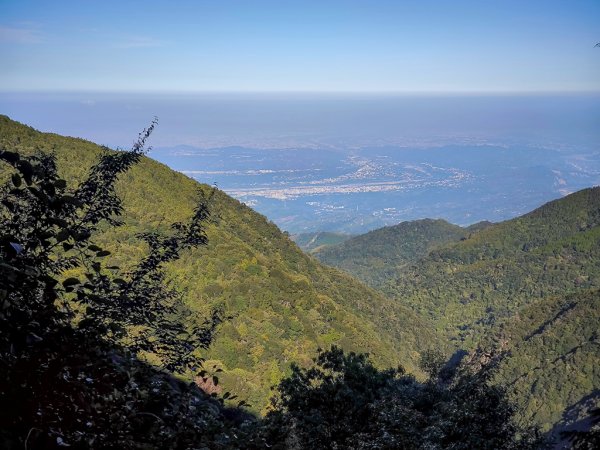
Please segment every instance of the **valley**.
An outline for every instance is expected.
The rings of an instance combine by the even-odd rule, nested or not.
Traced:
[[[571,409],[572,418],[584,416],[586,409],[599,404],[600,376],[600,342],[598,338],[600,288],[600,187],[582,190],[558,200],[546,204],[523,216],[496,224],[481,223],[465,229],[441,220],[418,220],[380,229],[313,250],[312,254],[321,261],[344,270],[416,312],[420,317],[433,324],[438,332],[452,343],[454,349],[500,348],[506,353],[497,378],[510,386],[509,390],[521,406],[523,420],[534,420],[548,430],[567,416],[566,411]]]
[[[504,1],[312,0],[89,2],[0,1],[0,450],[600,450],[600,1]]]
[[[585,150],[575,147],[534,147],[521,144],[488,144],[480,142],[454,145],[400,147],[396,146],[368,147],[352,149],[327,148],[256,149],[240,147],[205,149],[188,146],[154,149],[150,156],[203,183],[213,184],[268,217],[284,230],[293,234],[323,231],[356,234],[408,220],[424,218],[441,218],[459,225],[468,225],[484,220],[496,222],[518,216],[548,201],[600,182],[600,153],[592,148]]]
[[[209,245],[185,253],[167,268],[167,283],[175,286],[200,320],[209,316],[216,307],[232,318],[222,325],[213,344],[204,356],[223,371],[222,382],[259,412],[267,407],[271,387],[289,372],[290,362],[308,364],[317,348],[336,344],[350,350],[370,353],[380,367],[402,364],[413,373],[420,374],[418,349],[437,345],[437,338],[432,328],[407,309],[340,271],[322,265],[302,252],[283,232],[249,207],[217,190],[212,207],[215,217],[207,232]],[[151,159],[146,158],[120,181],[117,190],[123,195],[126,220],[124,225],[101,234],[97,240],[111,252],[110,262],[127,269],[144,250],[144,244],[135,239],[135,234],[152,230],[167,231],[170,221],[184,220],[193,210],[198,189],[211,189]],[[16,145],[19,151],[27,154],[39,149],[54,149],[62,175],[69,180],[80,180],[103,148],[86,141],[39,132],[2,116],[0,120],[0,145]]]
[[[289,375],[293,364],[308,368],[317,349],[337,346],[348,352],[367,352],[380,370],[401,365],[415,384],[428,378],[422,360],[433,352],[448,361],[500,351],[501,358],[494,379],[518,408],[515,419],[526,428],[533,424],[554,437],[583,418],[600,402],[600,355],[597,332],[600,273],[598,266],[600,218],[600,188],[585,188],[513,219],[495,223],[483,221],[462,227],[441,219],[410,220],[357,235],[329,232],[306,233],[290,236],[246,204],[146,157],[119,181],[116,188],[124,202],[124,225],[102,231],[95,240],[112,254],[106,260],[127,270],[145,249],[134,237],[145,232],[168,232],[167,222],[183,219],[192,212],[197,191],[213,192],[213,218],[206,229],[208,245],[183,252],[178,260],[167,265],[165,282],[176,290],[194,315],[191,323],[204,320],[217,310],[226,317],[202,357],[205,366],[218,370],[221,385],[249,404],[252,412],[268,415],[272,387]],[[378,175],[395,187],[399,176],[418,194],[420,183],[458,183],[457,192],[475,180],[466,173],[484,173],[490,165],[473,157],[458,169],[448,149],[431,150],[445,167],[423,163],[389,163],[378,148],[374,160],[386,159],[386,164],[372,164],[367,156],[335,170],[324,159],[304,159],[304,168],[290,169],[290,158],[281,153],[275,167],[244,174],[286,186],[287,177],[296,177],[299,186],[317,186],[330,183],[338,190]],[[90,142],[37,131],[3,116],[0,120],[0,145],[13,147],[24,156],[46,150],[55,154],[61,176],[76,184],[104,149]],[[206,171],[238,175],[248,163],[243,157],[237,167],[224,161]],[[569,172],[572,186],[578,178],[589,181],[597,174],[586,166],[586,179],[581,170]],[[160,365],[161,353],[140,352],[143,363]],[[515,155],[487,149],[503,161]],[[219,151],[194,157],[223,159]],[[549,165],[537,173],[556,178]],[[295,194],[284,187],[286,201],[293,200]],[[484,188],[468,191],[481,196]],[[235,150],[252,158],[251,151]],[[483,151],[472,147],[472,156]]]

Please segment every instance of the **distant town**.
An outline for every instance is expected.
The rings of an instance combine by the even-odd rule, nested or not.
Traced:
[[[600,183],[600,157],[595,150],[583,150],[558,144],[532,146],[514,143],[497,144],[475,139],[468,143],[461,139],[459,144],[406,147],[390,146],[359,148],[343,151],[339,149],[292,148],[263,150],[254,148],[234,147],[203,149],[186,146],[158,149],[152,156],[198,181],[214,185],[266,216],[286,231],[293,233],[324,231],[359,233],[398,222],[426,217],[439,217],[460,225],[468,225],[482,220],[501,221],[517,216],[548,201],[568,194],[583,187]]]

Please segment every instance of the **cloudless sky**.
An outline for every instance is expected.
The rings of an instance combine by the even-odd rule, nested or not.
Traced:
[[[139,91],[368,91],[433,92],[600,91],[600,49],[593,46],[600,41],[600,0],[423,1],[348,0],[288,1],[284,0],[94,1],[56,1],[0,0],[0,91],[45,90]]]

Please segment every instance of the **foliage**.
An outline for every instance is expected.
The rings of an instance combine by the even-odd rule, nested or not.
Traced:
[[[511,384],[511,397],[519,404],[523,421],[534,419],[546,432],[561,420],[563,412],[600,387],[600,354],[597,340],[600,273],[598,264],[600,252],[600,187],[584,190],[548,204],[525,216],[485,228],[466,239],[432,251],[418,262],[399,271],[387,291],[423,315],[434,320],[438,328],[455,341],[456,347],[474,347],[488,334],[508,339],[512,354],[499,369],[499,380]]]
[[[426,256],[431,250],[449,242],[454,242],[464,238],[469,234],[467,230],[442,220],[423,219],[409,222],[403,222],[397,225],[381,228],[362,235],[356,236],[339,244],[320,248],[313,253],[320,261],[346,271],[372,287],[381,288],[405,265],[416,262],[420,258]]]
[[[0,436],[4,448],[50,448],[68,446],[79,448],[184,448],[204,442],[226,447],[230,439],[224,432],[224,411],[219,403],[194,384],[183,383],[164,372],[143,363],[136,357],[139,351],[160,351],[163,368],[182,371],[203,363],[192,351],[208,347],[219,319],[215,314],[204,324],[188,329],[181,317],[192,316],[175,292],[163,287],[163,265],[178,258],[181,250],[206,244],[205,223],[209,216],[207,205],[202,200],[188,224],[175,223],[169,236],[156,233],[140,235],[149,245],[149,252],[130,273],[120,278],[118,267],[106,268],[101,261],[110,253],[92,242],[94,236],[104,224],[118,226],[123,207],[115,189],[116,180],[140,160],[154,124],[140,136],[130,152],[104,152],[85,180],[74,190],[58,175],[55,156],[39,152],[31,156],[0,149],[0,160],[11,168],[9,177],[0,190],[0,344],[1,367],[0,376]],[[81,277],[64,277],[65,271],[84,269]],[[126,349],[121,345],[133,336]]]
[[[500,323],[495,331],[496,336],[502,336],[509,354],[499,366],[496,380],[508,386],[510,398],[518,407],[520,420],[528,421],[535,420],[544,431],[551,430],[555,436],[568,427],[570,423],[579,421],[591,407],[600,405],[600,342],[598,332],[600,320],[600,292],[590,291],[562,297],[539,300],[519,311],[517,315]],[[587,397],[589,405],[578,405]]]
[[[120,222],[115,218],[123,213],[122,201],[115,193],[116,178],[139,161],[144,151],[144,145],[154,127],[154,123],[140,137],[129,152],[104,152],[86,180],[75,190],[67,190],[67,182],[59,177],[54,156],[42,153],[29,157],[4,150],[0,151],[0,160],[14,168],[10,181],[3,186],[0,196],[3,212],[0,220],[2,269],[5,286],[4,312],[1,318],[4,330],[3,349],[20,345],[32,336],[48,329],[47,321],[59,322],[77,316],[71,309],[73,302],[79,313],[78,329],[87,329],[113,343],[121,342],[131,327],[141,327],[130,349],[152,351],[159,344],[168,370],[184,370],[192,350],[183,351],[181,344],[183,333],[190,339],[189,348],[206,348],[212,337],[213,326],[203,329],[199,326],[188,334],[181,320],[171,320],[170,316],[176,311],[185,315],[185,307],[175,292],[164,288],[162,265],[178,258],[181,250],[207,243],[203,223],[210,217],[205,200],[200,202],[189,224],[174,223],[172,236],[162,236],[158,233],[146,233],[139,236],[149,245],[149,252],[129,275],[127,280],[113,276],[118,267],[104,270],[100,261],[110,253],[90,241],[103,222],[116,227]],[[60,286],[57,277],[77,267],[85,267],[84,281],[75,277],[65,278]],[[58,314],[54,304],[61,302],[61,310]],[[26,323],[35,328],[22,327]]]
[[[510,386],[510,396],[519,406],[521,421],[535,420],[546,432],[563,419],[563,413],[600,387],[600,355],[597,342],[600,271],[600,187],[584,190],[557,201],[551,202],[524,216],[498,224],[481,223],[458,232],[452,237],[451,229],[433,221],[409,222],[371,232],[318,252],[318,257],[361,278],[435,323],[438,330],[447,336],[455,349],[472,348],[484,342],[500,338],[506,340],[510,349],[510,356],[504,359],[498,371],[498,380]],[[432,238],[442,236],[446,229],[446,243]],[[411,253],[402,250],[419,248]],[[426,242],[436,243],[427,248]]]
[[[273,402],[273,411],[268,414],[258,440],[270,448],[279,449],[301,448],[340,449],[452,448],[457,449],[537,448],[541,443],[534,429],[520,428],[512,420],[514,409],[507,399],[503,388],[489,384],[490,375],[494,369],[491,363],[476,371],[466,365],[450,382],[434,379],[422,384],[400,369],[377,370],[365,355],[347,354],[334,346],[330,351],[320,352],[313,367],[305,369],[294,367],[292,375],[279,384],[280,399]]]
[[[113,152],[79,140],[44,134],[0,117],[0,143],[17,151],[1,150],[0,231],[0,438],[5,447],[48,448],[69,445],[78,448],[302,448],[530,448],[538,442],[526,425],[533,419],[547,427],[558,420],[561,412],[598,388],[598,312],[597,267],[599,220],[598,189],[587,190],[516,220],[497,225],[479,224],[462,240],[438,220],[410,224],[417,233],[394,271],[405,276],[387,289],[409,286],[401,300],[420,314],[430,310],[440,330],[472,347],[486,329],[506,340],[507,354],[499,362],[474,369],[472,364],[453,372],[441,367],[445,350],[427,323],[397,301],[387,299],[350,278],[307,257],[274,226],[242,204],[143,157],[145,141],[152,129],[141,135],[131,152]],[[261,406],[271,385],[281,382],[264,423],[253,419],[241,410],[222,406],[237,399],[227,391],[219,398],[222,384]],[[314,347],[332,345],[374,353],[375,366],[365,355],[333,349],[318,356],[313,367],[307,368]],[[430,375],[426,383],[399,369],[378,370],[402,362],[418,375]],[[574,445],[596,436],[572,434]],[[206,368],[226,364],[219,377]],[[233,316],[215,333],[223,315]],[[181,381],[198,374],[198,384]],[[427,245],[416,244],[420,232]],[[175,378],[168,372],[182,372],[183,378]],[[481,287],[493,282],[493,292]],[[289,372],[288,361],[299,362]],[[470,294],[480,287],[481,297]]]
[[[211,347],[202,355],[224,370],[219,376],[223,388],[234,391],[257,411],[265,410],[272,387],[288,372],[291,360],[306,366],[317,348],[336,344],[347,350],[370,353],[378,367],[402,365],[418,374],[419,349],[437,345],[436,335],[428,324],[418,318],[414,312],[370,289],[345,274],[322,265],[302,252],[277,227],[249,208],[215,189],[210,200],[215,213],[205,227],[208,244],[197,248],[182,249],[178,259],[165,266],[165,282],[178,292],[193,315],[183,315],[188,332],[197,326],[194,317],[211,317],[213,309],[232,319],[220,326]],[[95,244],[110,252],[104,259],[107,266],[120,266],[123,272],[133,273],[136,263],[146,256],[149,246],[135,237],[140,234],[158,232],[170,234],[169,222],[184,222],[195,213],[199,190],[208,198],[213,190],[146,157],[141,157],[139,162],[116,180],[115,191],[122,199],[122,225],[116,228],[104,226],[94,238]],[[105,150],[87,141],[40,132],[0,116],[0,145],[16,149],[20,155],[33,155],[38,148],[55,154],[59,176],[75,187],[86,179],[87,170]],[[149,361],[160,361],[162,349],[145,353]],[[83,271],[69,270],[64,277],[84,278]],[[7,180],[10,174],[0,169],[0,176]]]
[[[511,315],[535,300],[568,294],[600,287],[599,257],[600,248],[600,188],[589,188],[545,205],[524,216],[485,228],[466,239],[434,250],[415,263],[399,270],[386,288],[388,294],[400,298],[422,314],[432,318],[448,337],[460,339],[466,345],[474,345],[484,330],[498,320]]]
[[[446,364],[446,359],[443,354],[439,351],[435,349],[428,349],[421,354],[421,358],[420,365],[421,369],[428,375],[430,379],[434,379],[439,377],[443,369]]]

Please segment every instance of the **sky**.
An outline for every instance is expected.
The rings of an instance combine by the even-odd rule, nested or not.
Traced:
[[[600,92],[600,47],[593,46],[600,41],[600,0],[441,1],[331,0],[274,1],[254,0],[132,1],[52,1],[0,0],[0,92],[36,91],[183,92],[260,91],[369,92],[499,92]]]

